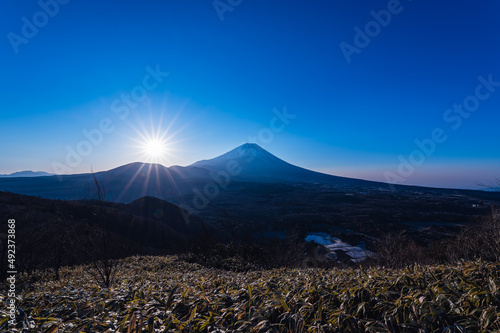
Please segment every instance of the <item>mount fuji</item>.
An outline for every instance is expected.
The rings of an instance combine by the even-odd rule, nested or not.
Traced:
[[[224,154],[212,159],[198,161],[184,168],[180,167],[171,167],[170,169],[176,171],[185,178],[202,178],[206,179],[213,178],[216,173],[225,173],[231,175],[231,180],[259,182],[296,182],[305,183],[322,181],[339,183],[355,183],[367,185],[379,186],[380,183],[335,176],[321,173],[302,168],[291,164],[275,156],[255,143],[246,143]]]
[[[256,144],[252,143],[246,143],[220,156],[207,160],[201,160],[191,165],[193,166],[197,166],[213,168],[219,168],[224,167],[225,164],[231,161],[237,161],[240,165],[245,166],[251,165],[254,167],[264,167],[269,166],[280,167],[287,167],[291,165],[273,155]]]
[[[277,180],[291,180],[306,181],[310,177],[319,175],[316,173],[290,164],[280,159],[262,148],[258,144],[247,143],[236,148],[222,155],[212,159],[199,161],[191,165],[191,167],[203,168],[213,172],[220,172],[228,169],[233,170],[234,177],[245,180],[258,180],[262,181]]]

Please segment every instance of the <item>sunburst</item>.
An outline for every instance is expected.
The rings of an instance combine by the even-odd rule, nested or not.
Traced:
[[[164,141],[157,138],[149,138],[151,139],[147,139],[144,143],[142,149],[143,147],[144,152],[147,156],[148,160],[162,160],[165,156],[167,152],[166,145],[167,147],[167,142]]]

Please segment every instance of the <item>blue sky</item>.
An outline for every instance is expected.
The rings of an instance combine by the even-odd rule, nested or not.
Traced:
[[[399,183],[446,187],[477,188],[477,182],[489,182],[500,176],[500,87],[494,85],[500,81],[500,39],[499,2],[488,0],[481,3],[425,0],[385,1],[276,1],[250,0],[192,1],[185,0],[105,1],[7,1],[2,4],[0,25],[4,37],[0,45],[2,104],[0,110],[0,174],[29,169],[73,173],[104,170],[135,161],[152,161],[142,146],[143,138],[165,133],[166,154],[156,159],[165,165],[185,165],[221,154],[247,141],[253,141],[291,163],[315,170],[338,175]],[[283,115],[284,107],[289,117],[278,127],[270,125],[277,113]],[[414,141],[434,140],[427,152]],[[464,104],[474,111],[454,112],[454,104]],[[435,129],[442,131],[439,143],[431,136]],[[94,133],[93,144],[83,132]],[[345,55],[346,44],[355,52]],[[68,159],[69,150],[80,156]]]

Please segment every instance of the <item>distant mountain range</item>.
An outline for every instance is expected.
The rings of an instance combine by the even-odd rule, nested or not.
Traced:
[[[50,176],[55,175],[46,172],[40,171],[35,171],[27,170],[25,171],[15,172],[11,174],[0,174],[0,177],[35,177]]]
[[[379,187],[385,184],[380,183],[323,174],[295,166],[284,161],[273,155],[256,144],[249,143],[240,146],[222,155],[212,159],[200,161],[186,167],[178,166],[166,167],[160,164],[141,163],[137,162],[129,164],[95,174],[106,190],[106,200],[110,201],[127,203],[145,196],[151,196],[166,200],[199,192],[216,191],[215,187],[224,188],[232,181],[245,181],[265,183],[274,182],[287,182],[302,183],[323,182],[341,184],[372,186]],[[21,194],[39,196],[44,198],[73,200],[89,198],[91,194],[89,186],[92,182],[91,174],[61,175],[57,176],[46,174],[32,173],[47,177],[31,177],[27,179],[29,172],[20,172],[17,177],[13,174],[0,179],[0,190]]]
[[[350,244],[368,242],[389,232],[410,232],[413,238],[424,243],[455,231],[457,226],[474,222],[478,216],[487,214],[493,205],[500,206],[500,192],[432,188],[396,185],[323,174],[289,164],[255,144],[244,144],[220,156],[188,165],[167,167],[159,164],[133,163],[94,174],[107,193],[104,200],[127,205],[127,209],[134,209],[149,219],[158,211],[167,211],[170,203],[183,208],[177,212],[188,222],[197,216],[208,225],[228,237],[254,237],[258,239],[287,235],[325,232]],[[38,177],[0,177],[0,191],[52,199],[74,200],[93,199],[92,173]],[[181,230],[178,223],[171,223],[169,227]],[[181,220],[171,212],[168,219]],[[192,214],[186,218],[186,211]]]

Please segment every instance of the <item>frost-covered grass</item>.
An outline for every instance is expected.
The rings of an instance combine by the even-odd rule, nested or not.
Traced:
[[[31,332],[438,332],[449,328],[448,332],[491,332],[500,329],[500,263],[467,262],[456,266],[417,266],[399,270],[376,268],[366,270],[358,269],[282,269],[237,273],[211,269],[181,261],[173,256],[163,257],[132,257],[119,261],[119,271],[116,284],[110,290],[95,285],[84,266],[63,269],[60,281],[51,280],[51,274],[44,274],[41,280],[19,296],[18,327],[11,332],[22,332],[22,325],[28,325]],[[0,330],[8,332],[5,299],[0,298]]]

